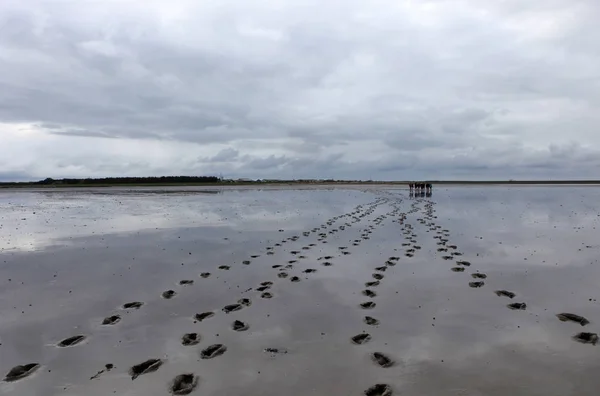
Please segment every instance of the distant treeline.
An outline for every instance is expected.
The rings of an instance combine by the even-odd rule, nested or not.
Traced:
[[[115,185],[134,185],[157,184],[212,184],[219,183],[220,179],[215,176],[163,176],[159,177],[119,177],[97,178],[86,178],[82,179],[72,178],[57,179],[47,178],[43,180],[32,182],[8,183],[0,183],[0,185],[8,186],[15,185],[41,186],[64,185]]]

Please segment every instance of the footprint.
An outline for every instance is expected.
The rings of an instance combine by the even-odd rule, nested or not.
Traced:
[[[201,322],[206,319],[210,318],[210,317],[214,316],[214,312],[210,311],[208,311],[203,313],[197,314],[193,317],[196,321]]]
[[[182,336],[182,345],[186,346],[190,346],[197,345],[200,341],[200,336],[196,333],[187,333]]]
[[[469,286],[473,288],[479,288],[483,286],[484,286],[485,283],[482,281],[476,281],[474,282],[469,282]]]
[[[394,361],[390,358],[384,354],[379,352],[376,352],[371,355],[372,360],[381,367],[388,368],[394,365]]]
[[[227,349],[223,344],[214,344],[201,351],[201,358],[204,359],[210,359],[221,355],[225,353]]]
[[[162,293],[162,297],[166,299],[170,299],[176,295],[176,292],[172,290],[167,290]]]
[[[232,329],[235,331],[243,331],[248,330],[249,326],[249,325],[241,321],[237,320],[235,321],[234,321],[232,325]]]
[[[263,281],[265,282],[261,282],[261,286],[272,286],[273,284],[273,282],[271,281]]]
[[[280,278],[286,278],[288,277],[288,273],[284,272],[281,272],[276,275]]]
[[[395,266],[396,264],[396,262],[394,261],[389,260],[384,263],[388,266]]]
[[[374,326],[379,325],[380,321],[374,318],[369,316],[365,316],[363,320],[367,325],[369,325]]]
[[[248,265],[251,264],[251,261],[249,260],[245,260],[241,263],[244,265]]]
[[[6,375],[4,379],[5,382],[14,382],[29,376],[35,372],[41,365],[37,363],[30,363],[23,365],[18,365],[12,368]]]
[[[243,298],[239,300],[238,299],[238,303],[248,307],[249,306],[252,304],[251,300],[248,298]]]
[[[282,265],[276,264],[277,265],[273,265],[272,268],[275,269],[282,267]]]
[[[204,272],[199,275],[203,278],[207,278],[210,277],[211,273],[209,272]]]
[[[510,303],[512,304],[508,304],[507,307],[513,310],[526,310],[526,303]]]
[[[486,279],[487,277],[487,275],[483,273],[473,273],[471,274],[472,278],[479,279]]]
[[[103,325],[114,325],[118,323],[121,319],[122,318],[118,315],[113,315],[103,319],[102,324]]]
[[[226,265],[222,265],[218,267],[219,269],[224,270],[229,270],[230,268],[231,267]]]
[[[454,267],[450,269],[453,271],[456,272],[463,272],[466,270],[462,267]]]
[[[362,333],[352,337],[351,340],[353,343],[358,345],[363,344],[369,341],[371,338],[370,334],[366,333]]]
[[[293,282],[299,282],[300,280],[301,279],[297,276],[292,276],[294,277],[290,278],[290,281]]]
[[[194,281],[193,280],[185,279],[187,280],[182,280],[178,283],[181,285],[190,285],[194,283]]]
[[[312,269],[311,268],[304,270],[303,273],[313,273],[318,271],[316,269]]]
[[[470,262],[462,260],[458,261],[456,261],[456,264],[459,265],[466,266],[470,266],[471,264]],[[451,255],[450,257],[452,258]]]
[[[324,266],[332,266],[332,263],[328,261],[324,262],[321,264]]]
[[[269,289],[271,287],[269,286],[260,286],[262,287],[258,287],[256,290],[260,292],[262,292]]]
[[[157,371],[164,362],[160,359],[150,359],[146,361],[136,365],[130,368],[129,373],[134,381],[138,376]]]
[[[598,335],[595,333],[584,332],[576,334],[573,338],[574,340],[581,343],[596,345],[599,339]]]
[[[392,390],[390,386],[386,384],[377,384],[364,391],[365,396],[392,396]]]
[[[384,276],[383,274],[374,273],[373,272],[372,277],[377,280],[381,280],[385,277]]]
[[[228,313],[240,310],[242,309],[242,305],[240,304],[231,304],[226,306],[221,310],[224,312],[228,314]]]
[[[375,292],[368,289],[366,289],[362,291],[362,294],[368,297],[372,298],[376,297],[376,293]]]
[[[125,309],[139,309],[145,303],[141,302],[139,302],[135,301],[137,302],[132,302],[124,304],[123,307]]]
[[[567,313],[561,313],[556,315],[558,319],[564,322],[567,321],[572,321],[578,323],[582,326],[584,326],[590,323],[587,319],[581,316],[575,314]]]
[[[376,305],[376,303],[371,301],[367,301],[369,302],[364,302],[360,304],[361,308],[366,309],[371,309],[375,307]]]
[[[56,345],[59,347],[69,347],[74,346],[84,341],[87,338],[83,335],[75,335],[77,336],[70,337],[61,341]]]
[[[269,292],[265,292],[261,294],[261,298],[268,299],[272,298],[274,296]]]
[[[515,293],[505,290],[496,290],[495,293],[498,296],[503,296],[511,298],[511,299],[515,297],[516,295]]]
[[[376,267],[375,270],[377,271],[384,272],[388,269],[387,268],[386,266],[379,266],[381,267]]]
[[[199,377],[193,374],[189,373],[187,374],[183,374],[177,375],[171,383],[170,388],[170,392],[174,395],[187,395],[191,393],[197,386],[199,381]]]
[[[445,260],[452,260],[453,258],[453,256],[448,256],[446,255],[441,257]]]
[[[365,285],[367,287],[375,287],[379,285],[381,283],[378,281],[374,281],[370,282],[366,282]]]

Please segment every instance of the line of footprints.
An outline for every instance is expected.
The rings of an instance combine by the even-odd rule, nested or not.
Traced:
[[[406,221],[409,215],[423,215],[416,220],[428,228],[428,232],[435,232],[439,251],[444,260],[454,260],[461,255],[456,245],[449,244],[449,231],[436,224],[434,202],[422,199],[413,202],[408,212],[402,212],[400,206],[403,201],[398,196],[387,193],[387,195],[367,204],[359,205],[351,212],[330,219],[320,226],[302,233],[302,237],[317,236],[316,243],[309,243],[300,250],[290,250],[291,258],[286,264],[276,264],[271,267],[277,271],[274,280],[261,282],[259,286],[246,290],[259,292],[259,298],[268,299],[275,297],[271,291],[274,281],[287,279],[294,283],[302,281],[300,275],[291,275],[292,270],[307,257],[302,253],[315,247],[318,243],[327,244],[329,236],[342,232],[372,215],[378,207],[388,204],[392,210],[371,220],[372,224],[361,230],[360,238],[352,240],[352,246],[359,246],[364,241],[369,239],[374,230],[388,218],[400,225],[406,241],[402,245],[406,258],[414,257],[421,248],[417,243],[414,227]],[[360,303],[360,308],[366,310],[375,308],[376,287],[384,281],[384,274],[398,264],[400,257],[391,255],[382,266],[376,267],[371,279],[365,282],[365,288],[361,293],[370,300]],[[200,380],[199,376],[193,373],[184,373],[176,376],[169,385],[169,391],[174,395],[186,395],[192,393],[197,387]],[[167,361],[157,358],[152,358],[134,365],[127,371],[133,380],[143,375],[157,371]],[[30,376],[40,368],[40,363],[30,363],[13,367],[6,375],[4,381],[11,382],[20,380]],[[227,347],[222,344],[214,344],[200,350],[200,358],[205,359],[213,359],[226,353]],[[391,396],[393,392],[391,385],[378,383],[364,391],[365,396]],[[234,303],[227,305],[220,310],[226,314],[242,310],[252,304],[251,298],[240,298]],[[372,352],[371,358],[375,364],[383,368],[393,367],[395,363],[391,357],[381,352]],[[82,343],[87,339],[87,335],[75,335],[56,343],[59,348],[73,347]],[[299,241],[301,236],[297,235],[285,239],[266,248],[266,255],[273,255],[287,243]],[[561,313],[556,316],[562,321],[572,321],[584,326],[590,323],[587,319],[571,313]],[[181,345],[192,346],[200,344],[201,336],[197,333],[187,333],[181,336]],[[596,344],[599,336],[595,333],[582,332],[575,335],[574,339],[583,343]],[[469,287],[480,288],[485,285],[486,273],[474,272]],[[213,310],[193,314],[194,323],[200,323],[215,316],[217,312]],[[364,332],[351,337],[351,343],[358,345],[364,344],[371,340],[371,334]],[[102,326],[116,326],[123,318],[117,313],[103,319]],[[466,268],[471,267],[471,263],[464,260],[457,260],[451,270],[458,273],[465,272]],[[232,331],[243,332],[250,328],[250,324],[239,320],[234,320],[231,325]],[[123,304],[122,310],[137,310],[144,306],[144,302],[134,301]],[[365,315],[362,321],[369,326],[377,326],[381,322],[373,316]],[[329,255],[316,259],[324,267],[331,267],[334,257]],[[115,368],[111,363],[107,365],[89,379],[95,379]],[[526,310],[526,302],[515,302],[507,305],[512,310]],[[517,294],[506,290],[496,290],[496,295],[513,299]],[[161,293],[162,298],[169,300],[177,296],[176,290],[167,290]],[[264,352],[272,354],[287,353],[283,348],[266,348]],[[338,249],[341,256],[351,254],[351,248],[341,245]],[[255,254],[240,263],[246,266],[261,255]],[[194,279],[184,279],[179,282],[180,286],[194,285]],[[304,268],[301,273],[305,276],[316,272],[317,268]],[[219,265],[218,270],[229,271],[232,267],[227,265]],[[199,277],[205,279],[211,276],[211,272],[202,272]]]
[[[377,207],[389,202],[389,198],[380,198],[370,203],[358,205],[352,212],[331,218],[319,227],[303,232],[302,237],[309,237],[312,233],[318,235],[317,242],[328,244],[327,238],[356,224],[373,214]],[[184,373],[176,376],[169,384],[169,391],[174,395],[186,395],[192,393],[198,386],[201,377],[193,373]],[[150,358],[143,362],[133,365],[128,371],[132,380],[149,373],[155,372],[167,361],[159,358]],[[4,381],[9,382],[15,382],[29,377],[41,368],[41,363],[28,363],[13,367],[5,376]],[[290,271],[298,261],[308,258],[299,251],[293,250],[289,252],[295,257],[288,261],[287,265],[273,265],[272,269],[277,269],[277,279],[289,278],[290,282],[298,283],[301,279],[298,275],[289,277]],[[224,344],[213,344],[201,350],[199,355],[203,359],[210,359],[223,355],[228,350]],[[89,336],[78,334],[59,341],[56,346],[60,348],[68,348],[83,344]],[[227,305],[221,309],[225,314],[233,313],[251,305],[252,301],[248,298],[241,298],[235,303]],[[263,281],[258,287],[254,288],[262,299],[270,299],[275,296],[268,290],[274,285],[274,281]],[[186,333],[181,336],[181,344],[187,346],[194,346],[200,344],[201,336],[197,333]],[[301,237],[294,235],[266,248],[266,255],[274,255],[277,249],[283,247],[286,243],[298,241]],[[119,324],[123,318],[119,312],[106,317],[102,321],[102,326],[114,326]],[[214,310],[194,314],[193,319],[194,323],[199,323],[216,315]],[[122,305],[121,310],[140,310],[146,303],[139,301],[132,301]],[[230,326],[233,331],[242,332],[250,328],[249,324],[235,319]],[[359,246],[361,241],[369,239],[369,235],[374,227],[370,225],[362,234],[360,239],[355,239],[352,246]],[[103,374],[116,368],[110,363],[89,378],[93,380],[99,378]],[[161,297],[168,300],[176,297],[178,293],[174,290],[167,290],[161,293]],[[318,257],[323,266],[332,266],[333,256]],[[282,348],[267,348],[263,351],[271,354],[286,353]],[[241,265],[250,265],[252,260],[261,256],[257,253],[242,261]],[[181,287],[195,284],[193,279],[185,279],[178,282]],[[225,265],[219,265],[218,270],[229,271],[233,266]],[[316,272],[315,268],[306,268],[301,273],[308,274]],[[340,247],[341,256],[350,254],[346,247]],[[199,277],[205,279],[213,275],[209,272],[202,272]],[[317,244],[313,243],[303,246],[302,250],[309,250]],[[334,227],[340,220],[347,220],[344,224]],[[375,222],[379,223],[382,218],[378,218]]]

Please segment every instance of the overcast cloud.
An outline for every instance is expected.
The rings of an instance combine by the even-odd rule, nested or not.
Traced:
[[[226,0],[154,1],[22,0],[0,2],[0,180],[22,180],[49,177],[71,177],[221,174],[226,177],[392,179],[439,178],[489,179],[528,178],[598,178],[600,159],[600,0],[470,0],[339,0]]]

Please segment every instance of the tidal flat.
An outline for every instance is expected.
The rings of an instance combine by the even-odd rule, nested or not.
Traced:
[[[175,395],[283,395],[296,396],[369,395],[595,396],[600,385],[597,342],[600,331],[600,188],[589,186],[434,186],[432,196],[415,196],[399,186],[351,186],[102,188],[0,190],[0,395],[38,396]]]

